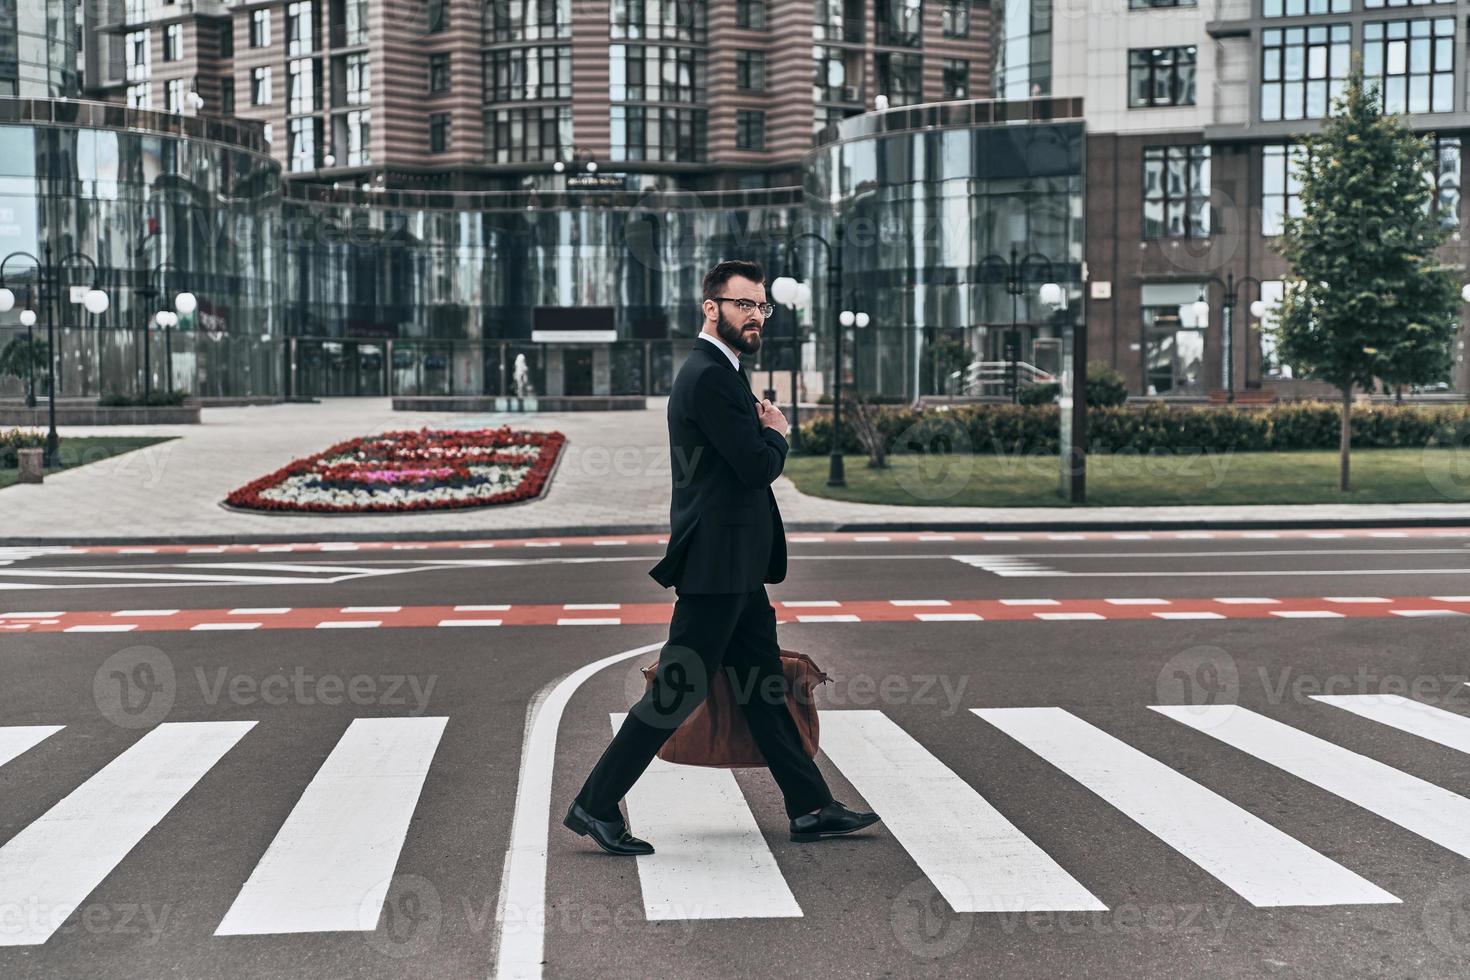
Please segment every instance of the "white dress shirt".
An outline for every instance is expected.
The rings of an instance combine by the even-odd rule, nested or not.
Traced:
[[[717,337],[708,333],[702,332],[697,336],[702,339],[711,343],[724,353],[725,357],[730,361],[735,370],[740,371],[740,365],[739,355],[733,351],[730,347]]]

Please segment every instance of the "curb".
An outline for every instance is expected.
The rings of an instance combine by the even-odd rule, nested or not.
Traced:
[[[786,531],[803,533],[959,531],[964,532],[1014,532],[1234,530],[1424,527],[1470,527],[1470,516],[1331,518],[1274,521],[1262,519],[1214,520],[1206,518],[1147,521],[1134,519],[1114,521],[1098,520],[990,522],[865,522],[800,521],[784,523]],[[515,539],[531,537],[588,537],[639,534],[668,534],[668,523],[476,529],[452,529],[409,531],[374,531],[193,535],[74,537],[0,537],[0,547],[160,544],[271,544],[298,543],[304,540],[327,542],[408,541],[418,542]]]

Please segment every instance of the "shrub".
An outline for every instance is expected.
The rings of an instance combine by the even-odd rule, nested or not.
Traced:
[[[1102,361],[1090,361],[1087,366],[1086,399],[1089,407],[1111,407],[1125,405],[1128,395],[1126,384],[1121,374]]]
[[[98,400],[99,407],[127,407],[160,406],[176,407],[184,404],[185,393],[181,391],[155,391],[149,393],[146,399],[141,395],[132,395],[115,392],[102,395]]]
[[[0,432],[0,468],[9,469],[19,468],[18,450],[24,448],[44,448],[46,437],[43,432],[18,429]]]
[[[1029,406],[1053,404],[1062,390],[1060,384],[1054,383],[1038,383],[1021,388],[1018,397],[1019,404]]]

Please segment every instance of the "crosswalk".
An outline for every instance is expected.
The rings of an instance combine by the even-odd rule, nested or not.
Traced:
[[[213,931],[216,936],[375,931],[448,721],[444,716],[357,719],[348,724],[244,880],[225,883],[235,897]],[[1344,838],[1328,857],[1273,824],[1273,814],[1256,814],[1126,741],[1060,707],[977,708],[944,720],[963,741],[990,728],[1009,746],[1086,790],[1102,809],[1120,814],[1257,908],[1396,904],[1402,899],[1348,866],[1373,866],[1367,844]],[[956,913],[1102,911],[1120,886],[1109,878],[1106,842],[1098,842],[1086,867],[1075,867],[1076,845],[1029,835],[930,748],[881,710],[823,710],[820,739],[825,759],[883,819],[874,846],[899,848]],[[0,919],[0,947],[45,945],[104,881],[126,874],[127,857],[239,745],[257,725],[248,721],[168,722],[157,725],[0,845],[0,908],[39,908],[44,914]],[[648,921],[803,918],[801,891],[788,880],[789,853],[763,831],[732,771],[671,766],[656,760],[626,799],[631,831],[655,841],[658,851],[635,861],[644,913]],[[1247,759],[1287,772],[1309,795],[1322,790],[1465,859],[1470,857],[1470,798],[1239,705],[1155,705],[1146,709],[1179,725],[1179,739],[1213,738]],[[1306,712],[1341,711],[1376,731],[1470,753],[1470,716],[1394,695],[1319,696]],[[0,767],[57,738],[65,726],[0,726]]]

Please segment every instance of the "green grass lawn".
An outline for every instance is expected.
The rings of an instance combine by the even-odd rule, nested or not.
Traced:
[[[48,469],[48,473],[96,462],[169,440],[162,437],[103,436],[99,437],[63,437],[59,440],[57,466],[53,469]],[[9,486],[18,480],[18,469],[0,468],[0,489]]]
[[[1470,453],[1449,449],[1362,449],[1351,453],[1351,492],[1340,493],[1338,486],[1338,453],[1329,451],[1281,453],[1215,453],[1146,457],[1126,455],[1088,457],[1087,504],[1091,506],[1138,506],[1340,503],[1433,503],[1470,501]],[[869,469],[865,455],[845,456],[846,488],[827,487],[828,457],[789,456],[784,472],[803,493],[855,502],[910,505],[1012,507],[1033,506],[1070,507],[1059,495],[1058,457],[1052,456],[934,455],[894,455],[886,469]]]

